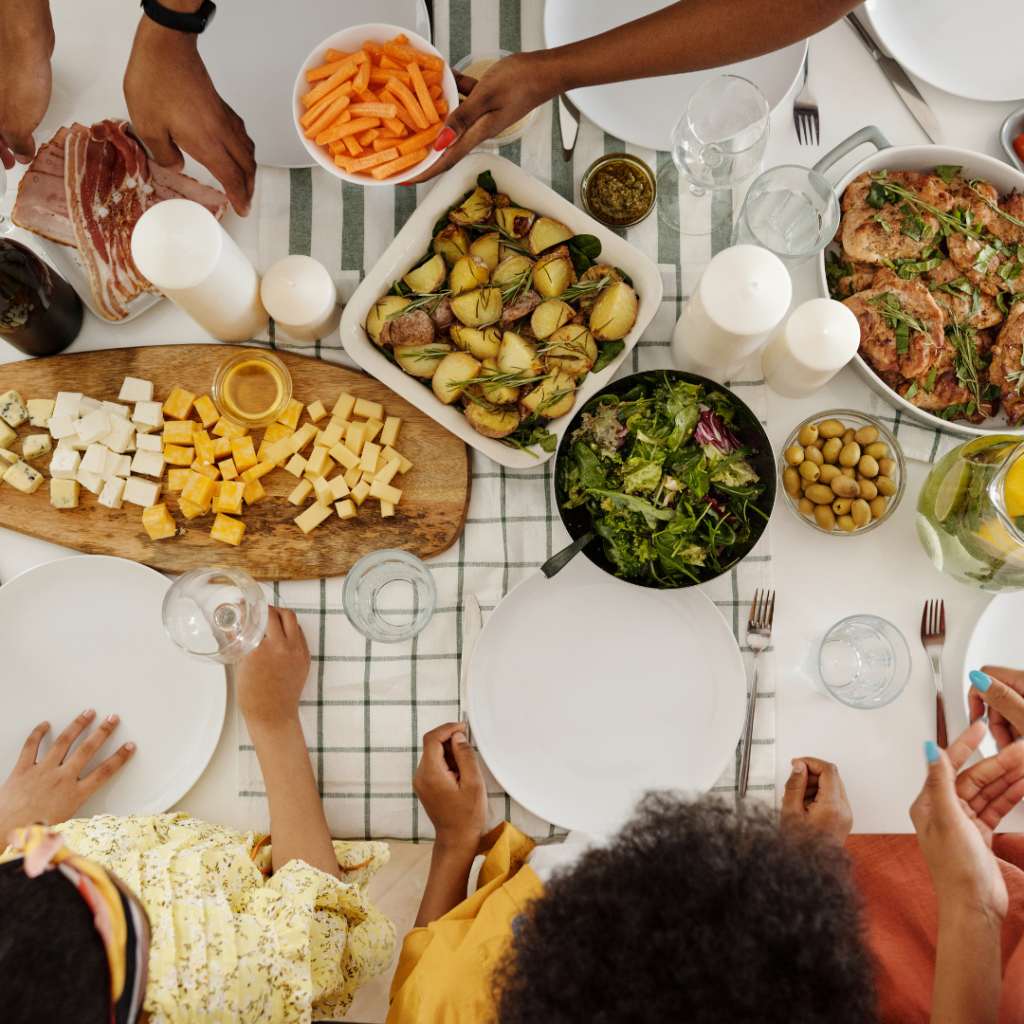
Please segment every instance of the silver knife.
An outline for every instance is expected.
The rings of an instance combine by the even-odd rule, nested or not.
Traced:
[[[472,594],[468,594],[464,597],[463,611],[462,670],[460,684],[460,703],[461,713],[460,720],[468,723],[468,685],[469,667],[472,654],[482,628],[482,617],[480,608],[477,598]]]
[[[577,138],[580,118],[580,112],[570,99],[563,93],[558,96],[558,110],[564,160],[568,162],[572,157]]]
[[[876,42],[854,13],[848,13],[846,19],[879,65],[905,104],[933,143],[945,144],[944,134],[935,116],[899,62],[883,53]]]

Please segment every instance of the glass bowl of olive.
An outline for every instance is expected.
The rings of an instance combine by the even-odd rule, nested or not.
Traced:
[[[580,186],[581,201],[587,213],[600,222],[613,228],[625,228],[641,223],[657,205],[657,178],[645,161],[625,153],[614,153],[605,155],[594,162],[583,175]]]
[[[787,504],[800,519],[817,532],[840,536],[861,534],[873,530],[893,514],[905,491],[906,473],[904,454],[896,438],[882,422],[866,414],[849,409],[824,411],[803,421],[790,434],[782,450],[779,469]]]

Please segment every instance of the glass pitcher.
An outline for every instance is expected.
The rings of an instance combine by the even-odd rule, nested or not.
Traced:
[[[992,435],[972,440],[947,453],[933,468],[923,486],[917,505],[917,531],[922,545],[936,567],[967,586],[993,592],[1024,589],[1024,440],[1014,435]]]

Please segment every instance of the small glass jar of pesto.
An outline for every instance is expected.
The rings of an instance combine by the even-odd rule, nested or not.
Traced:
[[[599,222],[614,228],[626,228],[642,222],[656,206],[657,184],[655,175],[644,161],[625,153],[613,153],[601,157],[588,168],[581,181],[581,200],[586,211]]]

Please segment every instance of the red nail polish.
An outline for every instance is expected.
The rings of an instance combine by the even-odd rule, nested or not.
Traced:
[[[406,181],[407,182],[399,182],[398,185],[402,187],[407,187],[413,185],[414,183]]]
[[[434,145],[434,149],[439,152],[444,150],[456,139],[456,131],[450,127],[445,127],[439,134],[436,139]]]

